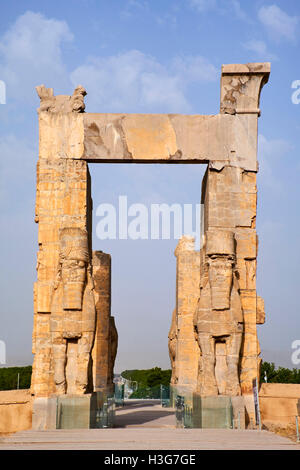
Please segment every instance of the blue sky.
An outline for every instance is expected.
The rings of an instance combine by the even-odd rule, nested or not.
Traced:
[[[292,82],[300,79],[299,47],[300,33],[300,3],[296,0],[274,1],[200,0],[122,0],[25,1],[0,2],[0,79],[6,83],[6,104],[0,104],[0,145],[1,269],[0,338],[7,343],[7,364],[27,364],[31,362],[32,286],[36,276],[37,227],[34,223],[35,167],[38,156],[38,122],[36,112],[39,102],[34,87],[42,83],[54,89],[56,94],[70,94],[79,82],[87,89],[86,108],[87,112],[130,112],[216,114],[219,110],[219,85],[221,64],[270,61],[272,65],[270,80],[263,90],[261,100],[262,115],[259,121],[258,232],[260,240],[258,264],[258,291],[265,299],[267,317],[266,324],[258,327],[264,358],[291,367],[291,342],[300,338],[299,285],[299,236],[300,232],[299,199],[300,164],[299,160],[300,106],[292,103]],[[98,240],[95,233],[97,218],[94,213],[94,249],[101,249],[113,255],[113,307],[120,338],[117,369],[159,366],[168,367],[167,335],[175,300],[175,240],[166,241]],[[129,203],[139,202],[198,203],[204,166],[91,165],[94,208],[102,202],[115,203],[118,195],[127,195]]]

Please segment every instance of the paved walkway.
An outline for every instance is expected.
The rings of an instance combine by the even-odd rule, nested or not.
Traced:
[[[7,437],[0,438],[0,450],[37,449],[46,450],[61,449],[76,450],[80,449],[85,450],[137,450],[141,449],[152,450],[221,450],[225,449],[286,450],[300,450],[300,446],[288,439],[266,431],[243,430],[205,429],[176,429],[174,411],[170,409],[161,407],[157,401],[132,401],[123,408],[117,411],[116,424],[120,428],[108,429],[74,430],[31,431],[19,432]]]
[[[163,408],[160,403],[160,400],[125,400],[123,408],[116,409],[115,427],[148,427],[154,428],[169,427],[175,428],[175,410],[170,408]]]

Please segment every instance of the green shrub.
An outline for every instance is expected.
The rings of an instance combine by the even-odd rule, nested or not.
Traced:
[[[265,371],[267,376],[267,383],[287,383],[300,384],[300,369],[293,368],[292,370],[287,368],[281,367],[276,368],[274,363],[262,362],[260,374],[260,383],[264,382]]]
[[[144,370],[126,370],[121,373],[122,377],[134,383],[135,390],[130,396],[130,398],[160,398],[160,385],[169,386],[171,378],[171,370],[162,370],[161,368],[155,367],[155,368]]]
[[[16,367],[0,368],[0,390],[12,390],[17,389],[18,383],[18,373],[19,375],[19,389],[26,389],[30,388],[32,370],[32,366],[26,366],[24,367]]]

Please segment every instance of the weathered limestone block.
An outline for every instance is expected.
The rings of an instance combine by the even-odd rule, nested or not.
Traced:
[[[114,367],[117,354],[118,344],[118,334],[117,329],[115,323],[115,319],[112,315],[110,318],[110,332],[109,345],[110,347],[109,352],[110,352],[109,356],[108,381],[108,389],[112,394],[114,391],[114,386],[113,382],[114,374]]]
[[[95,300],[97,316],[96,325],[95,341],[92,354],[93,362],[93,370],[94,390],[103,392],[112,391],[113,385],[113,369],[117,351],[118,337],[113,317],[111,317],[111,256],[101,251],[93,251],[93,276],[95,287]]]
[[[19,390],[14,390],[0,391],[0,435],[2,434],[13,433],[30,429],[32,424],[32,401],[30,391],[21,389]]]
[[[33,288],[33,305],[34,313],[33,322],[32,341],[32,354],[35,354],[36,350],[35,348],[36,346],[36,331],[37,323],[36,319],[37,313],[37,282],[35,282]]]
[[[259,105],[260,93],[263,86],[268,82],[270,71],[270,63],[253,63],[249,64],[230,64],[222,66],[221,95],[220,113],[237,114],[260,114]]]
[[[45,111],[53,113],[57,113],[64,114],[71,112],[75,112],[80,113],[84,112],[85,108],[84,98],[87,94],[85,89],[81,85],[77,86],[74,91],[72,96],[66,95],[62,95],[54,96],[53,88],[47,88],[43,85],[35,87],[40,98],[40,107],[37,111],[40,113]]]
[[[258,362],[259,346],[257,336],[256,322],[257,306],[257,299],[256,290],[243,289],[241,292],[241,298],[244,315],[244,338],[241,359],[241,365],[240,378],[243,394],[252,394],[252,388],[251,384],[253,379],[257,377],[258,369]]]
[[[206,227],[234,228],[242,227],[249,228],[255,228],[256,210],[256,179],[253,179],[249,185],[249,178],[244,177],[244,172],[241,168],[237,168],[230,166],[225,166],[219,172],[213,169],[209,169],[207,175],[207,188],[205,194],[206,198],[203,202],[207,205],[206,210]]]
[[[263,424],[278,424],[285,425],[290,424],[295,425],[295,417],[296,415],[300,416],[300,411],[298,403],[299,403],[300,391],[300,384],[262,383],[259,393],[261,417]]]
[[[194,249],[194,238],[189,236],[183,236],[179,241],[175,251],[175,255],[177,259],[176,286],[176,318],[173,317],[170,335],[170,356],[174,357],[173,369],[174,373],[172,377],[173,382],[179,393],[186,392],[191,392],[197,387],[197,376],[199,356],[199,348],[195,339],[193,323],[193,317],[199,294],[200,270],[200,254]]]
[[[264,324],[265,322],[265,313],[264,300],[262,297],[258,296],[257,297],[257,312],[256,323],[259,324]]]
[[[177,383],[178,379],[177,375],[176,374],[176,361],[177,339],[177,315],[176,308],[173,310],[171,324],[168,336],[168,344],[169,354],[171,365],[172,373],[171,378],[171,382],[170,380],[171,385],[175,385]]]
[[[51,430],[56,429],[57,421],[57,399],[56,395],[51,397],[41,397],[35,398],[33,402],[32,417],[32,429],[41,431],[46,430]]]
[[[86,113],[82,116],[84,128],[84,154],[83,158],[89,161],[125,162],[165,162],[178,163],[196,161],[210,162],[212,166],[232,165],[248,170],[256,171],[257,167],[256,156],[256,141],[251,138],[253,133],[257,132],[257,121],[256,116],[246,116],[217,115],[205,116],[197,115],[189,116],[172,114],[164,115]]]

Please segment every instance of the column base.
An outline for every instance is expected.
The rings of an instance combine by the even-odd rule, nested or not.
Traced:
[[[201,428],[246,429],[246,410],[243,396],[232,397],[226,396],[202,396],[196,393],[192,393],[192,404],[191,401],[191,394],[175,394],[173,389],[173,399],[176,403],[176,397],[180,396],[184,399],[177,402],[176,417],[176,427]]]
[[[113,427],[114,413],[114,399],[103,392],[93,392],[95,393],[82,395],[73,395],[69,394],[57,396],[35,398],[33,404],[33,410],[32,429],[37,430],[62,429],[82,429],[105,428]]]

